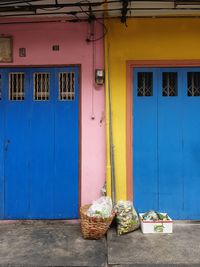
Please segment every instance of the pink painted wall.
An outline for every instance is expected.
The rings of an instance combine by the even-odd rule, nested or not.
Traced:
[[[0,25],[0,34],[7,34],[13,36],[14,56],[13,66],[20,65],[25,66],[25,65],[70,64],[81,64],[81,129],[82,133],[81,146],[81,204],[89,203],[100,196],[100,192],[105,180],[105,121],[104,90],[103,86],[95,86],[93,82],[93,43],[87,43],[85,40],[87,36],[88,28],[88,23],[76,23],[55,22],[51,23],[18,24],[4,25]],[[95,61],[96,68],[104,68],[103,39],[95,43]],[[96,23],[96,38],[102,36],[102,26]],[[19,47],[26,47],[27,57],[19,57]],[[60,45],[60,51],[54,52],[51,47],[55,44]]]

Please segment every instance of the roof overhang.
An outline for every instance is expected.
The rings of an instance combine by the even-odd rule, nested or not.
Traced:
[[[46,20],[57,20],[58,17],[66,21],[71,21],[73,22],[85,20],[92,20],[100,18],[120,18],[122,22],[125,22],[127,17],[166,17],[183,16],[192,17],[190,16],[199,17],[200,15],[200,0],[193,0],[189,1],[183,0],[136,0],[82,0],[77,2],[77,0],[0,0],[0,24],[4,21],[5,18],[26,18]]]

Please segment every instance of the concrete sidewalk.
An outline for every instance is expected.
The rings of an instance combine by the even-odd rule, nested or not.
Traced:
[[[117,236],[115,230],[111,229],[108,234],[107,240],[108,252],[108,262],[111,266],[126,267],[144,267],[163,266],[167,267],[176,266],[189,266],[187,267],[200,266],[200,224],[178,224],[174,223],[174,234],[142,234],[140,230],[121,236]]]
[[[13,266],[17,267],[26,266],[33,266],[37,267],[50,266],[84,266],[95,267],[104,266],[107,259],[106,239],[104,238],[100,240],[84,240],[81,235],[79,224],[70,224],[69,222],[55,221],[28,221],[26,222],[21,222],[5,224],[1,223],[0,226],[0,266]]]
[[[117,236],[115,229],[110,229],[107,236],[99,240],[84,240],[81,235],[79,223],[73,224],[63,221],[28,221],[24,222],[8,223],[0,222],[0,267],[5,266],[15,267],[28,266],[34,267],[59,266],[74,266],[103,267],[107,266],[126,267],[158,267],[162,266],[167,267],[177,266],[200,267],[200,224],[175,224],[174,229],[174,234],[162,234],[144,235],[139,230],[120,237]]]

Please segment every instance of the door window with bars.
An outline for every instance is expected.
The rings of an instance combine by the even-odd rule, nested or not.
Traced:
[[[50,73],[42,72],[36,72],[38,73],[34,73],[34,100],[41,101],[45,101],[49,100],[50,92]]]
[[[153,73],[151,72],[138,72],[138,76],[137,89],[137,96],[152,96],[153,94]]]
[[[9,73],[9,100],[16,101],[20,101],[24,100],[24,84],[25,74],[20,72],[11,72],[13,73]]]
[[[162,95],[165,96],[177,96],[178,94],[178,85],[177,72],[163,72],[162,75]]]
[[[59,100],[71,101],[75,99],[75,73],[73,72],[60,72],[59,75]]]
[[[187,75],[187,95],[190,96],[200,96],[200,72],[188,72]]]

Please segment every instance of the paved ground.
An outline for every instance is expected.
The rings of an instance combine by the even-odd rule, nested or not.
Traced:
[[[138,231],[119,237],[116,234],[115,229],[110,229],[107,237],[97,241],[91,240],[84,240],[81,235],[79,224],[72,224],[62,221],[34,221],[32,222],[0,223],[0,267],[5,266],[14,267],[31,266],[29,267],[63,266],[80,267],[78,266],[99,267],[111,266],[122,267],[174,267],[179,266],[196,267],[200,267],[200,224],[175,224],[173,234],[161,234],[145,235]]]
[[[108,246],[108,261],[111,266],[116,265],[119,267],[134,267],[138,266],[142,267],[165,266],[165,267],[172,266],[200,266],[200,224],[174,224],[174,234],[142,234],[140,230],[128,234],[123,236],[117,236],[114,230],[110,230],[108,234],[107,242]]]
[[[36,221],[36,222],[9,224],[0,224],[0,266],[41,266],[87,266],[92,267],[101,266],[105,266],[106,258],[106,239],[104,238],[96,241],[92,240],[84,240],[81,236],[79,224],[71,224],[64,222],[60,222]]]

